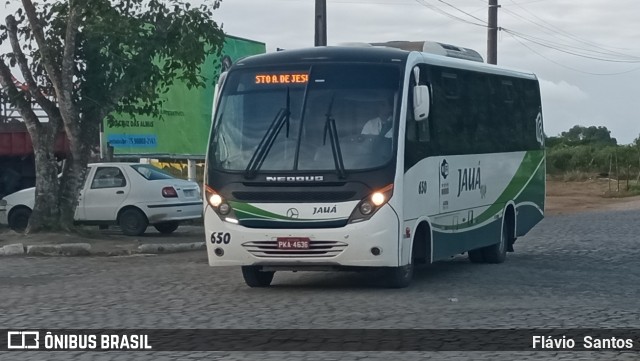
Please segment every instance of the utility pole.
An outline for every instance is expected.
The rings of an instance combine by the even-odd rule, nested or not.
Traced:
[[[315,3],[315,46],[327,46],[326,10],[326,0],[316,0]]]
[[[498,22],[498,0],[488,0],[489,5],[488,12],[488,27],[487,50],[487,63],[492,64],[497,64],[497,44]]]

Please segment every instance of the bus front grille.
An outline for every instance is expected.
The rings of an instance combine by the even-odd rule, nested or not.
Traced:
[[[339,202],[353,200],[356,194],[356,191],[307,191],[303,192],[297,191],[281,191],[277,192],[257,191],[234,191],[232,194],[234,198],[240,201],[269,202]]]
[[[327,241],[311,240],[308,249],[279,249],[277,245],[277,241],[252,241],[244,243],[243,247],[254,256],[262,258],[281,258],[285,257],[296,258],[305,258],[318,257],[323,258],[334,257],[340,254],[347,247],[346,243],[335,241]]]

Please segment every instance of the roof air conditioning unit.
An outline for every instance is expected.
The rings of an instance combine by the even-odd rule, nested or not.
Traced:
[[[440,55],[455,58],[469,60],[471,61],[484,62],[482,56],[475,50],[437,42],[425,41],[391,41],[383,43],[370,43],[374,46],[382,46],[400,49],[410,51],[416,51]]]

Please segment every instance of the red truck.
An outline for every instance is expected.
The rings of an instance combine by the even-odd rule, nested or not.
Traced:
[[[0,199],[4,196],[25,188],[33,187],[35,184],[35,172],[34,153],[30,136],[24,123],[15,120],[10,122],[0,122]],[[69,153],[69,144],[65,134],[62,133],[57,136],[55,146],[55,156],[61,162]]]

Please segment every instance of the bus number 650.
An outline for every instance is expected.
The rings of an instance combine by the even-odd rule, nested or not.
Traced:
[[[211,237],[211,243],[214,244],[222,244],[220,243],[228,244],[230,243],[231,237],[230,233],[226,232],[212,232]]]

